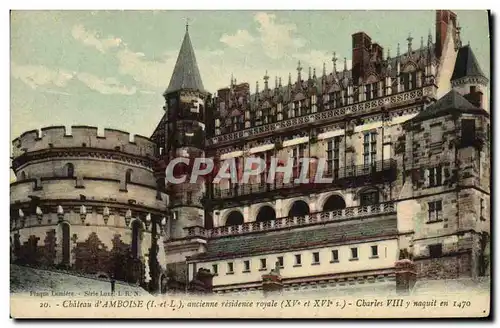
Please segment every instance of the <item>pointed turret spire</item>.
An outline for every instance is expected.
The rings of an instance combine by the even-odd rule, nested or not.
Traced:
[[[269,79],[268,72],[266,69],[266,72],[263,78],[264,80],[264,90],[267,90],[268,88],[268,81]]]
[[[427,43],[429,47],[430,47],[430,46],[432,43],[432,33],[430,29],[429,30]]]
[[[398,42],[397,47],[397,57],[400,57],[400,45]]]
[[[278,82],[278,86],[281,87],[282,85],[281,77],[279,77]]]
[[[165,93],[169,93],[185,89],[190,89],[205,92],[197,64],[195,55],[190,38],[188,30],[189,26],[186,22],[186,31],[179,53],[172,75],[169,85]]]
[[[278,87],[278,78],[279,77],[275,76],[275,89],[279,88]]]
[[[312,76],[311,71],[311,67],[309,67],[308,72],[308,78],[310,81],[311,78],[311,74]]]
[[[298,81],[299,83],[302,79],[301,78],[301,72],[302,70],[301,63],[299,60],[297,69],[298,75]]]
[[[335,74],[337,72],[336,65],[337,59],[336,52],[334,52],[333,55],[332,59],[333,65],[333,73]]]
[[[317,75],[316,77],[316,68],[313,68],[313,79],[316,79]]]
[[[326,65],[324,61],[323,64],[323,77],[326,77]]]
[[[408,55],[411,55],[412,49],[412,43],[413,37],[411,35],[411,33],[410,33],[407,39],[408,43]]]
[[[292,83],[291,77],[291,73],[289,73],[288,84],[291,85]]]

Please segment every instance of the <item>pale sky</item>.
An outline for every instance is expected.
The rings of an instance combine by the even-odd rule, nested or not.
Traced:
[[[324,61],[329,74],[332,69],[332,53],[337,52],[339,70],[343,68],[343,58],[351,59],[351,35],[362,30],[383,47],[385,57],[389,47],[393,57],[399,42],[403,53],[407,47],[407,38],[410,32],[413,38],[413,48],[418,48],[422,36],[425,44],[430,30],[435,41],[434,21],[435,11],[208,11],[13,11],[11,16],[11,139],[15,138],[25,131],[53,125],[89,125],[101,128],[114,128],[149,137],[163,114],[163,92],[168,85],[185,30],[185,17],[190,19],[189,30],[205,89],[213,93],[230,83],[231,72],[238,82],[249,82],[253,92],[257,79],[261,88],[266,69],[270,77],[270,86],[274,86],[276,74],[286,85],[289,71],[295,81],[297,74],[296,68],[299,59],[304,67],[303,76],[307,76],[309,67],[316,68],[317,76],[321,75]],[[463,44],[469,42],[485,74],[490,77],[490,60],[488,18],[486,11],[454,11],[458,14]]]

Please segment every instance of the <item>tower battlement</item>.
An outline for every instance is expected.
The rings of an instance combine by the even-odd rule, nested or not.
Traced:
[[[13,140],[13,157],[17,157],[27,152],[32,152],[52,148],[79,148],[83,147],[116,150],[136,156],[153,157],[155,154],[155,143],[149,138],[139,135],[134,135],[123,131],[112,129],[104,129],[104,135],[98,135],[98,128],[89,126],[72,126],[70,132],[63,126],[52,126],[35,130],[27,131],[17,138]]]

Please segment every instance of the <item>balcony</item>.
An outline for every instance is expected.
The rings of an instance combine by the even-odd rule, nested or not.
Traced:
[[[291,190],[297,191],[304,190],[310,193],[311,189],[318,190],[335,187],[341,188],[346,187],[350,184],[361,185],[367,182],[374,183],[388,181],[395,179],[396,166],[397,164],[393,158],[387,160],[374,162],[373,165],[354,165],[328,171],[323,174],[323,178],[333,178],[332,183],[300,183],[294,182],[295,178],[291,178],[289,182],[285,182],[277,180],[273,183],[243,184],[237,185],[233,188],[219,188],[214,185],[213,200],[245,197],[269,193],[279,193]]]
[[[280,230],[295,227],[299,227],[349,220],[383,214],[392,214],[396,213],[396,204],[393,202],[386,202],[373,205],[365,206],[352,207],[331,211],[313,213],[302,217],[286,217],[268,221],[260,222],[248,222],[241,225],[217,227],[210,229],[205,229],[199,226],[187,228],[189,237],[215,238],[259,232]]]

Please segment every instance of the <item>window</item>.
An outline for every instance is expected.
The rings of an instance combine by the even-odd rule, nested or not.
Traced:
[[[250,272],[250,262],[249,260],[245,260],[244,263],[244,268],[243,272]]]
[[[360,206],[366,206],[375,205],[379,203],[379,192],[375,190],[373,190],[371,191],[363,192],[360,197]]]
[[[480,199],[480,220],[486,220],[486,218],[484,216],[484,199]]]
[[[428,186],[431,187],[438,186],[442,185],[442,167],[440,166],[436,166],[438,167],[431,168],[427,171],[429,171],[429,177]]]
[[[279,265],[280,268],[284,268],[284,260],[283,256],[280,256],[277,258]]]
[[[442,143],[443,130],[441,124],[442,123],[437,123],[430,126],[430,131],[431,145],[433,144],[437,144]]]
[[[378,258],[378,247],[377,245],[373,245],[372,247],[371,245],[371,257],[374,258]]]
[[[218,275],[218,266],[217,264],[213,264],[212,267],[212,271],[214,275]]]
[[[364,158],[364,164],[365,166],[369,166],[370,164],[374,164],[376,159],[376,143],[377,133],[375,132],[371,132],[369,133],[365,133],[364,136],[364,140],[363,144],[364,150],[363,154]]]
[[[126,185],[131,182],[132,171],[133,170],[129,169],[126,171],[125,182]]]
[[[265,270],[267,267],[267,263],[266,259],[260,259],[260,268],[261,270]]]
[[[295,257],[295,266],[301,266],[301,256],[300,254],[296,254]]]
[[[437,222],[442,221],[442,202],[440,199],[439,201],[435,201],[431,202],[428,203],[428,222]]]
[[[338,250],[332,250],[332,261],[330,262],[339,262],[339,254]]]
[[[320,257],[319,252],[314,252],[313,255],[313,263],[311,264],[319,264],[320,260]]]
[[[431,258],[437,258],[442,256],[442,244],[432,244],[434,245],[429,245],[429,254]]]
[[[303,164],[300,160],[300,159],[305,157],[305,152],[307,144],[304,143],[297,146],[292,149],[292,156],[294,165],[293,166],[294,178],[298,178],[300,176],[301,168]]]
[[[317,97],[316,95],[312,95],[311,98],[311,112],[313,113],[317,112]]]
[[[351,248],[351,259],[349,260],[358,260],[358,250],[355,246],[354,248]]]
[[[74,165],[72,163],[68,163],[67,165],[66,163],[66,171],[67,177],[71,178],[74,177]]]
[[[340,151],[340,147],[341,137],[337,136],[328,142],[327,155],[327,172],[331,172],[334,179],[338,179],[339,177],[339,171]]]
[[[464,119],[461,121],[462,129],[462,146],[465,147],[472,146],[474,142],[475,136],[476,138],[475,124],[475,120],[473,119]]]
[[[230,263],[227,263],[227,274],[233,274],[234,272],[234,264],[232,262],[228,262]]]

